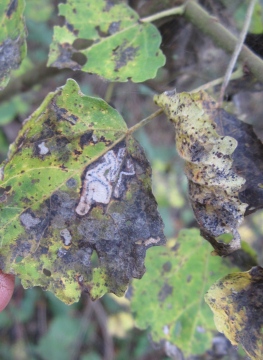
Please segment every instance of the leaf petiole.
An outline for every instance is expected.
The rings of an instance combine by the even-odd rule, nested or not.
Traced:
[[[158,110],[136,124],[128,129],[127,134],[129,134],[129,135],[133,133],[150,122],[153,119],[164,112],[162,111],[164,110],[160,109]]]
[[[190,91],[190,93],[194,93],[199,91],[202,90],[206,90],[212,87],[222,84],[224,80],[224,77],[220,77],[202,85],[201,86]],[[239,66],[235,72],[233,72],[230,78],[230,80],[236,80],[240,78],[244,75],[242,66]]]
[[[160,12],[149,16],[141,19],[139,19],[143,22],[152,22],[159,19],[169,16],[176,15],[183,15],[183,14],[185,10],[185,4],[183,5],[166,10]]]

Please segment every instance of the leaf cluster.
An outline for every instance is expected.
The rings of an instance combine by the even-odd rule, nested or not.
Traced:
[[[108,292],[121,296],[126,292],[136,326],[142,329],[150,328],[152,342],[159,344],[160,357],[199,359],[227,354],[241,359],[222,337],[218,340],[213,319],[214,312],[216,327],[235,345],[240,344],[252,359],[262,358],[262,269],[251,247],[240,241],[254,235],[243,222],[247,216],[261,209],[263,196],[262,161],[263,146],[253,126],[239,120],[245,113],[236,104],[242,99],[241,88],[251,97],[261,96],[263,61],[244,44],[240,51],[240,64],[228,88],[229,104],[220,104],[218,84],[222,82],[229,58],[222,50],[233,53],[237,41],[230,26],[242,27],[247,6],[238,2],[234,6],[223,1],[209,9],[193,1],[183,1],[173,8],[169,1],[147,5],[130,1],[129,5],[121,1],[68,0],[58,5],[56,15],[52,1],[48,1],[40,8],[35,1],[5,0],[0,6],[2,32],[0,38],[0,126],[0,155],[5,153],[10,142],[8,154],[0,169],[0,268],[5,272],[17,275],[25,289],[40,286],[67,304],[77,303],[82,293],[87,293],[92,301],[98,299]],[[46,307],[55,307],[48,333],[42,335],[25,351],[37,358],[59,358],[61,351],[57,351],[56,344],[62,342],[68,359],[97,359],[99,351],[87,349],[84,345],[98,326],[103,334],[106,358],[115,358],[111,335],[122,338],[134,326],[129,310],[107,296],[103,308],[100,303],[81,299],[80,304],[67,308],[50,295],[43,295],[33,289],[26,292],[26,299],[20,299],[21,310],[13,310],[23,324],[33,320],[32,308],[37,307],[42,295]],[[262,4],[257,1],[252,16],[249,38],[262,32]],[[14,117],[18,122],[28,116],[19,133],[8,138],[8,125],[14,131]],[[144,129],[145,125],[163,112],[172,124],[162,121]],[[0,319],[0,328],[13,326],[4,313]],[[119,358],[131,356],[118,344]],[[113,302],[118,309],[116,316],[109,316]],[[261,224],[260,212],[249,222]],[[132,118],[151,113],[137,124]],[[140,345],[136,338],[137,347],[133,357],[140,356]],[[10,357],[8,349],[3,347],[2,358]],[[153,100],[161,108],[154,112],[152,96],[157,92]],[[217,354],[217,341],[226,348]],[[209,12],[218,16],[218,22],[213,22]],[[91,330],[87,329],[84,320],[91,321]],[[127,92],[135,94],[132,102],[127,96]],[[175,86],[187,92],[171,91]],[[57,14],[64,19],[57,25]],[[188,195],[195,218],[188,206]],[[218,45],[213,47],[207,35]],[[203,77],[213,81],[204,84]],[[261,249],[260,241],[256,241],[257,249]],[[102,324],[108,319],[108,327]],[[73,316],[70,309],[79,315]],[[79,338],[71,335],[78,332]]]

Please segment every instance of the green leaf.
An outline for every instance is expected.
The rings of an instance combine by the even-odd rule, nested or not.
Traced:
[[[0,241],[1,247],[0,268],[7,273],[17,274],[21,278],[23,287],[41,286],[51,291],[60,299],[68,304],[78,300],[82,289],[89,292],[93,299],[99,298],[107,292],[113,292],[118,295],[122,295],[132,277],[140,278],[144,272],[144,258],[147,247],[164,243],[163,226],[162,221],[157,211],[156,203],[151,191],[151,171],[150,166],[140,146],[129,134],[125,122],[116,110],[100,99],[84,96],[75,81],[70,79],[65,86],[48,95],[40,107],[25,123],[16,141],[10,148],[9,157],[1,169],[2,179],[0,183]]]
[[[18,68],[21,62],[26,55],[26,30],[23,16],[24,6],[24,0],[2,0],[0,4],[0,17],[1,21],[0,42],[0,90],[2,90],[7,84],[9,80],[11,70]]]
[[[219,277],[230,272],[229,266],[218,257],[210,255],[211,247],[199,234],[197,229],[181,231],[176,242],[165,248],[153,248],[148,251],[145,263],[147,271],[142,280],[133,280],[133,294],[131,304],[137,326],[143,329],[150,327],[151,334],[153,341],[158,342],[162,340],[166,340],[180,348],[184,352],[185,356],[204,353],[210,347],[215,329],[212,314],[204,301],[204,295],[210,285]]]
[[[58,317],[53,320],[48,331],[41,339],[38,345],[33,348],[36,353],[41,356],[41,359],[46,360],[54,359],[59,360],[70,360],[74,356],[72,353],[75,344],[77,340],[77,336],[79,332],[80,326],[80,320],[69,316],[63,317]]]
[[[259,266],[252,268],[250,271],[241,273],[233,273],[219,280],[211,287],[206,295],[205,299],[208,304],[214,313],[215,324],[220,332],[224,333],[226,337],[230,340],[233,345],[241,344],[251,359],[256,360],[263,358],[263,308],[262,304],[263,286],[263,268]]]
[[[105,0],[88,0],[84,2],[81,0],[68,0],[66,4],[59,4],[59,14],[65,16],[66,22],[63,27],[54,26],[54,32],[53,41],[50,47],[48,66],[63,68],[70,68],[74,70],[81,70],[87,72],[95,73],[111,81],[126,81],[130,79],[134,82],[142,82],[150,78],[154,78],[159,67],[163,66],[165,62],[165,58],[160,49],[161,37],[154,25],[140,22],[138,14],[126,5],[122,3],[118,4],[112,4]],[[83,55],[80,59],[85,63],[79,64],[77,61],[77,56]]]

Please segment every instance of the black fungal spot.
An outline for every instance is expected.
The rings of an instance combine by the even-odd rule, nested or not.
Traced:
[[[106,146],[110,146],[112,143],[112,141],[111,140],[107,140],[104,136],[101,136],[99,140],[101,141],[99,142],[104,142]]]
[[[6,14],[9,19],[13,13],[17,8],[18,2],[18,0],[11,0],[7,11]]]
[[[23,36],[22,36],[15,39],[13,40],[9,38],[1,43],[0,50],[0,72],[3,77],[8,76],[10,71],[13,69],[17,69],[21,61],[20,52],[20,48],[23,44],[24,40]],[[17,152],[19,149],[18,147]]]
[[[75,35],[77,36],[79,32],[79,30],[73,28],[75,27],[71,24],[67,22],[66,21],[66,25],[67,29]]]
[[[120,25],[120,21],[116,22],[112,22],[109,27],[108,32],[111,35],[119,31]]]
[[[108,12],[110,11],[113,6],[114,8],[114,2],[110,0],[106,0],[106,5],[103,9],[102,11],[104,12]]]
[[[77,181],[73,178],[71,178],[67,180],[66,185],[68,188],[75,188],[77,185]]]
[[[170,272],[172,267],[172,265],[170,261],[166,261],[168,262],[164,263],[162,267],[165,272]]]
[[[163,302],[168,296],[172,294],[173,290],[173,287],[172,287],[166,283],[165,283],[158,294],[158,300],[161,302]]]
[[[93,131],[89,131],[87,132],[80,137],[80,139],[79,144],[82,149],[85,148],[83,147],[89,145],[92,140]]]
[[[114,58],[115,63],[115,67],[114,71],[119,71],[119,69],[127,65],[129,61],[135,60],[134,59],[137,54],[139,50],[139,47],[137,47],[127,46],[127,40],[125,40],[122,44],[114,49],[112,53]]]

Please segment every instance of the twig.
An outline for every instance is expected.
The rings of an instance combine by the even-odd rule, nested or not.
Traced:
[[[130,128],[128,130],[127,135],[130,134],[134,133],[136,131],[147,124],[148,123],[153,119],[162,113],[163,111],[164,110],[160,109],[158,110],[136,124]]]
[[[225,77],[220,77],[202,85],[199,87],[193,90],[191,90],[191,93],[197,92],[201,90],[206,90],[217,85],[223,84],[222,83]],[[243,75],[243,71],[241,67],[239,67],[235,72],[234,71],[230,77],[230,80],[236,80],[242,77]]]
[[[184,12],[185,8],[185,4],[183,5],[166,10],[163,11],[149,16],[141,19],[142,22],[152,22],[159,19],[169,16],[176,15],[182,15]]]
[[[110,82],[107,87],[106,92],[104,98],[104,100],[108,103],[109,103],[112,97],[113,92],[114,90],[115,84],[114,82]]]
[[[109,333],[108,331],[107,324],[107,319],[108,321],[107,315],[104,310],[104,309],[99,300],[96,301],[91,303],[91,306],[93,310],[96,315],[103,336],[104,342],[104,353],[103,360],[114,360],[114,347],[112,338]]]
[[[185,8],[184,17],[194,25],[200,29],[203,33],[207,35],[221,48],[227,52],[232,54],[235,48],[237,42],[237,38],[219,22],[216,18],[209,15],[197,2],[193,1],[187,1]],[[263,60],[251,51],[247,46],[243,45],[240,54],[239,59],[247,66],[250,71],[259,81],[263,82]]]
[[[245,40],[246,35],[248,31],[252,16],[255,5],[255,4],[257,0],[251,0],[247,10],[245,21],[234,51],[232,56],[225,74],[223,82],[221,87],[219,101],[219,107],[221,107],[223,101],[225,90],[229,82],[232,73],[240,53]]]
[[[93,311],[93,309],[91,305],[91,301],[88,297],[87,299],[84,311],[82,315],[82,318],[78,332],[76,336],[76,341],[73,345],[71,349],[71,355],[70,359],[74,360],[78,360],[80,352],[82,344],[84,343],[85,336],[89,326],[90,326],[90,318]]]
[[[27,91],[31,89],[34,85],[39,84],[44,80],[48,78],[53,77],[59,74],[68,74],[66,75],[72,74],[72,71],[68,69],[59,70],[59,69],[47,67],[45,63],[42,63],[35,67],[36,68],[31,69],[22,75],[10,81],[6,88],[0,93],[0,102],[5,101],[19,93]]]

